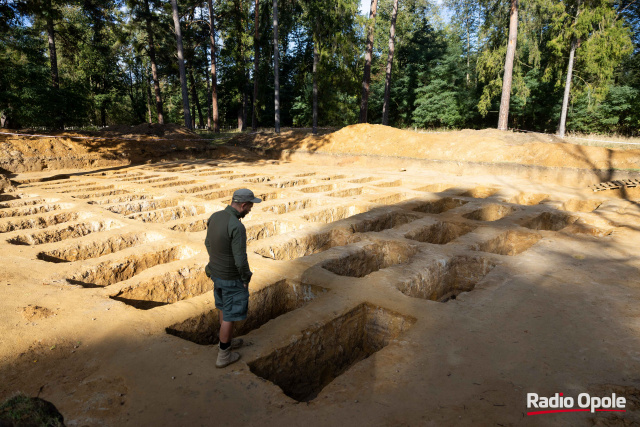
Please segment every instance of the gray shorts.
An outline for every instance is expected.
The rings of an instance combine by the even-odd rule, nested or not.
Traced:
[[[240,321],[247,319],[249,293],[241,280],[226,280],[213,277],[214,289],[215,307],[223,312],[223,321]]]

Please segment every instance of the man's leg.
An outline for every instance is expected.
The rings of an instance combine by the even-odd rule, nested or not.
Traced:
[[[219,312],[219,319],[220,325],[219,338],[220,342],[229,343],[231,344],[231,349],[236,349],[241,347],[243,343],[243,340],[239,338],[232,338],[233,332],[233,322],[227,322],[223,320],[223,314],[221,310]]]
[[[225,321],[223,319],[223,314],[221,310],[219,313],[220,327],[219,338],[221,342],[226,343],[230,343],[232,338],[233,326],[233,322]]]

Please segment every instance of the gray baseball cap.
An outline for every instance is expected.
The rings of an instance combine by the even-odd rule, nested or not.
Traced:
[[[254,194],[251,190],[247,189],[237,189],[233,194],[232,198],[232,202],[243,203],[251,202],[254,203],[259,203],[263,201],[259,198],[256,198]]]

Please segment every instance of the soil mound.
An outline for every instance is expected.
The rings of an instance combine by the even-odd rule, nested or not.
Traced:
[[[602,147],[595,147],[570,144],[554,136],[537,134],[525,134],[491,129],[479,130],[466,130],[436,133],[420,133],[408,130],[403,130],[381,125],[359,124],[346,127],[334,133],[318,136],[314,136],[298,131],[285,132],[279,135],[267,134],[242,135],[235,138],[230,142],[279,151],[284,150],[299,150],[323,153],[404,157],[420,159],[498,163],[509,163],[548,167],[565,167],[589,169],[636,169],[640,163],[640,150],[615,150]]]
[[[199,135],[183,126],[172,124],[155,124],[143,123],[135,126],[119,125],[110,126],[98,132],[92,133],[96,136],[104,136],[134,138],[147,136],[162,137],[166,139],[198,139]]]
[[[67,169],[78,169],[115,166],[137,163],[160,158],[189,158],[198,153],[199,158],[203,156],[202,152],[210,152],[203,157],[215,155],[216,148],[193,132],[181,126],[170,124],[166,125],[146,124],[135,126],[115,126],[96,132],[77,132],[73,131],[53,132],[44,137],[35,132],[19,131],[20,135],[15,135],[8,131],[0,131],[0,168],[13,173],[32,171]]]

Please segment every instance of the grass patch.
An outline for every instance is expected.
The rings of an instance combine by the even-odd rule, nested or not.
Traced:
[[[0,404],[0,425],[19,426],[34,426],[55,427],[64,426],[64,419],[53,404],[37,397],[32,398],[20,393]]]

